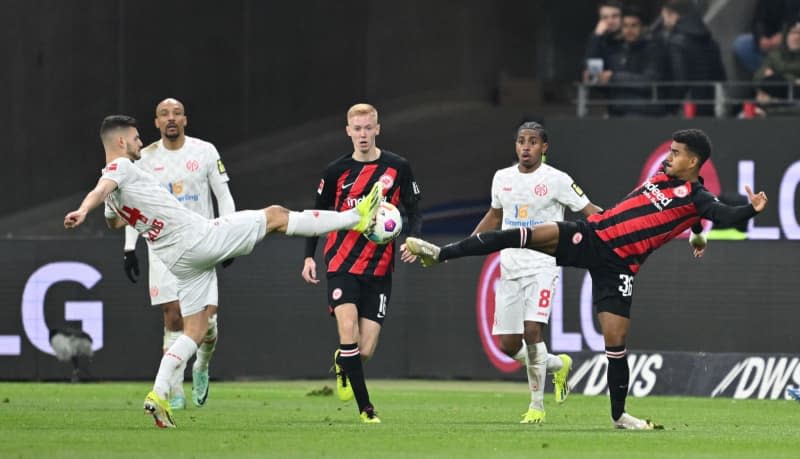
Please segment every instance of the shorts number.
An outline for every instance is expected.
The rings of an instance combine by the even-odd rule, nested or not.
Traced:
[[[386,314],[387,306],[387,299],[385,294],[380,294],[379,297],[379,307],[377,315],[378,318],[384,318]]]
[[[546,290],[546,289],[540,291],[539,305],[540,308],[546,308],[550,306],[551,294],[551,290]]]
[[[632,288],[633,276],[624,274],[618,274],[622,282],[618,289],[621,293],[623,297],[628,297],[632,296]]]

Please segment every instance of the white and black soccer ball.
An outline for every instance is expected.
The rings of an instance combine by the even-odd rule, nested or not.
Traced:
[[[376,222],[373,231],[364,235],[371,241],[381,245],[386,244],[396,238],[400,233],[402,229],[402,216],[399,210],[393,204],[386,202],[382,202],[376,216]]]

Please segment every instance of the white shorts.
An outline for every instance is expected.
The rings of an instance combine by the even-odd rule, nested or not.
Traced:
[[[181,255],[171,269],[176,278],[182,316],[187,316],[200,312],[208,305],[218,305],[217,282],[215,264],[230,258],[249,254],[257,243],[266,235],[267,222],[264,211],[247,210],[234,213],[209,221],[209,230],[200,241]]]
[[[177,280],[173,274],[151,249],[148,244],[149,283],[149,288],[151,303],[152,306],[161,306],[162,304],[178,300]]]
[[[519,334],[524,334],[524,321],[530,321],[542,323],[548,323],[552,308],[552,304],[559,275],[558,269],[546,269],[532,276],[509,280],[502,279],[498,282],[498,286],[495,294],[495,311],[492,335]]]

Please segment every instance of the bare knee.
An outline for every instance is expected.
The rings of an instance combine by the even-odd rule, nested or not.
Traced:
[[[629,318],[607,312],[599,312],[598,317],[604,338],[605,346],[620,346],[625,345],[629,324]]]
[[[339,339],[342,344],[354,343],[358,342],[358,329],[355,323],[344,322],[339,324]]]
[[[180,310],[180,305],[178,301],[173,301],[168,303],[164,303],[162,307],[164,318],[164,325],[167,330],[172,331],[181,331],[183,328],[183,322]]]
[[[544,324],[542,323],[530,321],[524,321],[524,336],[527,343],[532,344],[542,342],[544,341],[543,336]]]
[[[514,357],[518,353],[522,346],[522,335],[500,335],[500,348],[503,353],[510,357]]]
[[[340,338],[340,343],[345,344],[357,343],[358,339],[358,328],[356,320],[339,319],[338,322],[337,327]]]

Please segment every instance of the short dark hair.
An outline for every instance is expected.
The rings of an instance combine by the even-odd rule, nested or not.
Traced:
[[[520,131],[525,129],[532,130],[536,131],[539,135],[543,143],[548,143],[548,136],[547,132],[542,124],[532,121],[522,123],[517,130],[517,134],[518,136]]]
[[[609,7],[619,9],[620,11],[623,9],[623,5],[621,1],[619,0],[600,0],[597,6],[598,10],[603,7]]]
[[[688,150],[700,158],[700,167],[711,156],[712,146],[710,139],[704,131],[697,129],[682,129],[674,132],[672,136],[673,141],[685,144]]]
[[[662,8],[669,10],[676,13],[681,16],[684,16],[688,14],[692,11],[692,6],[688,0],[668,0],[663,4]]]
[[[646,21],[645,15],[639,7],[635,6],[626,6],[622,11],[621,17],[634,17],[638,18],[640,22],[644,25]]]
[[[119,115],[110,115],[104,118],[100,127],[100,135],[102,139],[106,133],[119,128],[130,127],[137,128],[137,123],[136,119],[130,116],[118,114]]]

